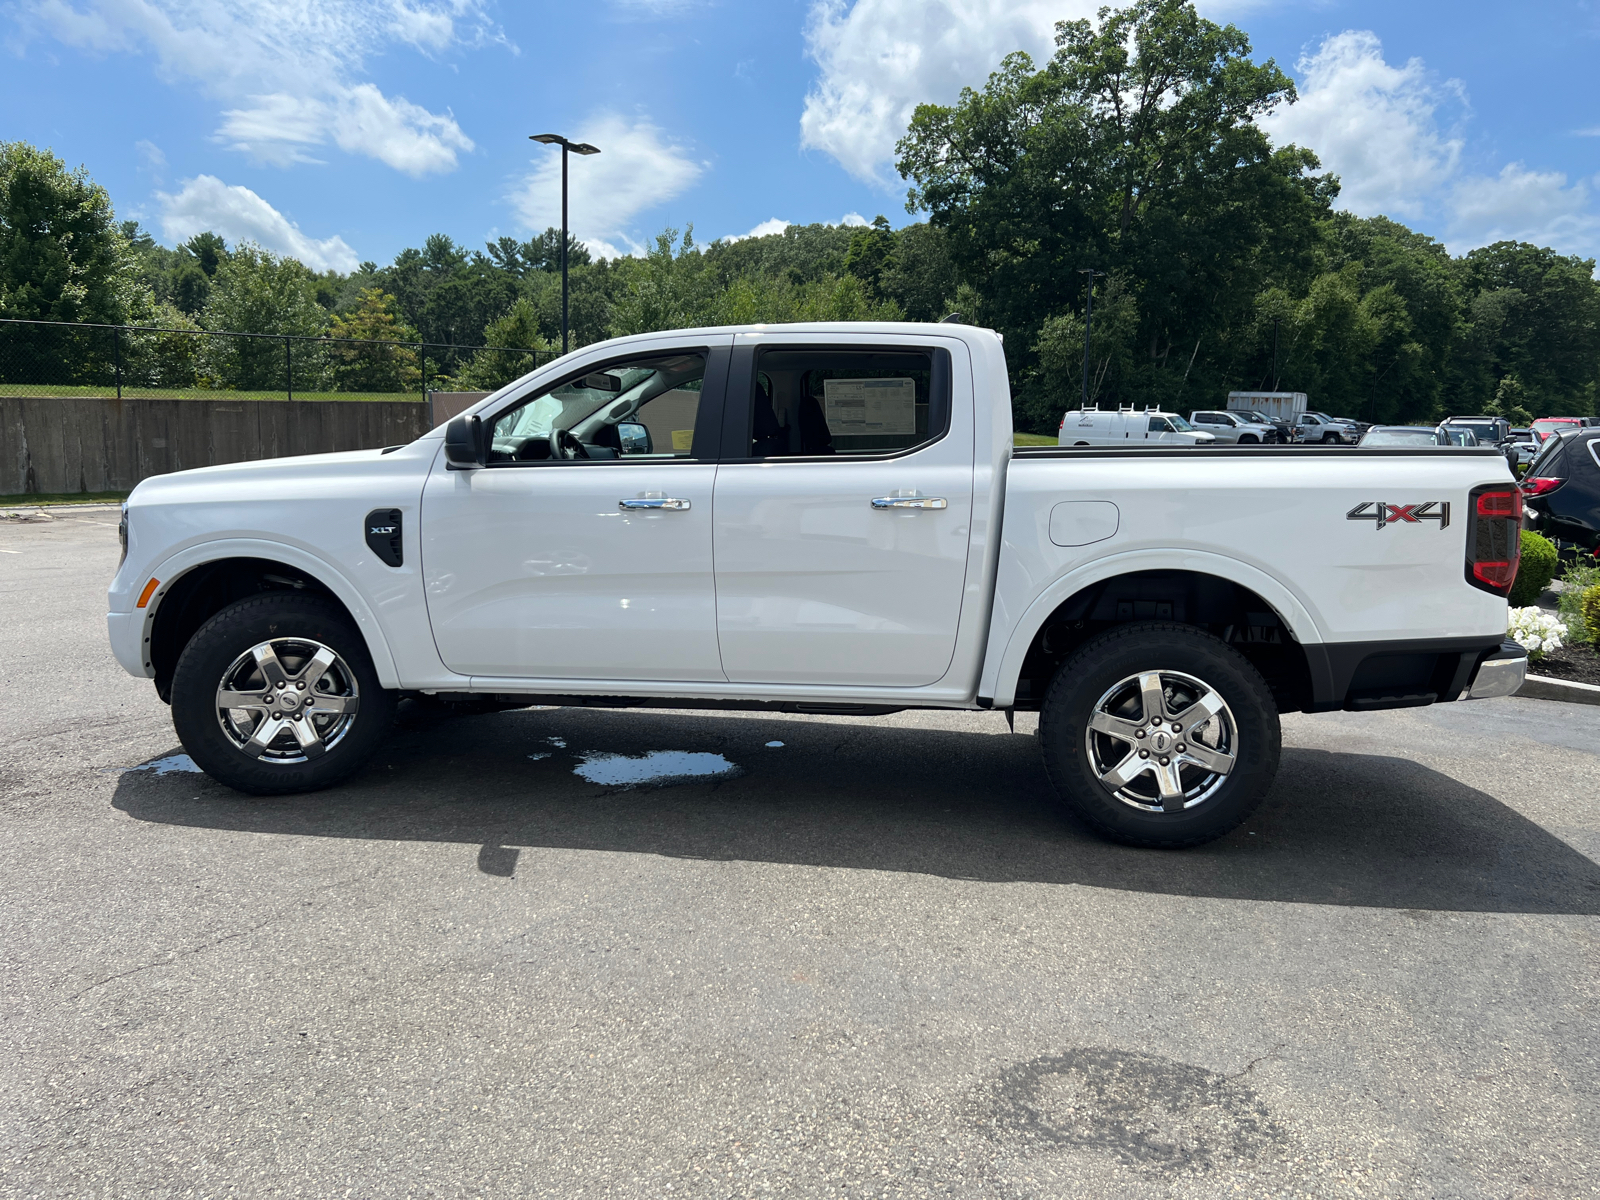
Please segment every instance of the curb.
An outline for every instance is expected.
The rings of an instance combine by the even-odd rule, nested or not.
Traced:
[[[1513,695],[1520,697],[1595,705],[1600,705],[1600,686],[1529,674],[1523,686]]]

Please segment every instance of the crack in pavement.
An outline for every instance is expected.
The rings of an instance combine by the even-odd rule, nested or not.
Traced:
[[[184,950],[172,951],[166,959],[143,964],[98,980],[67,997],[61,1004],[71,1003],[108,984],[157,968],[172,966],[195,954],[236,939],[247,936],[279,920],[301,905],[306,897],[358,882],[375,878],[383,869],[378,867],[372,871],[317,887],[296,896],[294,900],[254,925],[224,935]]]

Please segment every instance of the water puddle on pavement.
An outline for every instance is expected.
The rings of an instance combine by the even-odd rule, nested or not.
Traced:
[[[179,753],[152,760],[129,767],[108,769],[115,773],[124,773],[138,771],[151,771],[160,776],[176,773],[203,773],[201,768],[186,754]]]
[[[739,772],[738,766],[720,754],[663,750],[635,756],[604,752],[585,753],[573,773],[592,783],[625,788],[731,776]]]

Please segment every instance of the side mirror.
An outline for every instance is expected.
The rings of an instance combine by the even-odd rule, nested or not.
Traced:
[[[447,424],[445,438],[445,453],[448,467],[454,469],[468,469],[483,466],[486,460],[483,444],[483,433],[481,417],[476,416],[454,418]]]
[[[648,427],[640,423],[630,422],[620,422],[615,427],[619,440],[620,454],[649,454],[654,451]]]

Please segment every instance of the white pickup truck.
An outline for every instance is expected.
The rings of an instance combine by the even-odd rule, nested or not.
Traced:
[[[327,786],[357,770],[385,736],[398,701],[409,692],[494,703],[711,708],[869,715],[910,708],[1038,709],[1045,765],[1064,802],[1103,834],[1140,845],[1193,845],[1233,829],[1263,797],[1278,767],[1281,711],[1374,710],[1512,693],[1523,681],[1525,654],[1505,638],[1508,590],[1517,567],[1521,495],[1494,449],[1013,448],[1010,397],[1000,337],[975,326],[849,323],[690,330],[642,335],[588,346],[537,370],[407,446],[203,468],[144,480],[124,509],[124,559],[108,593],[110,643],[126,670],[153,679],[193,760],[238,790],[272,794]]]

